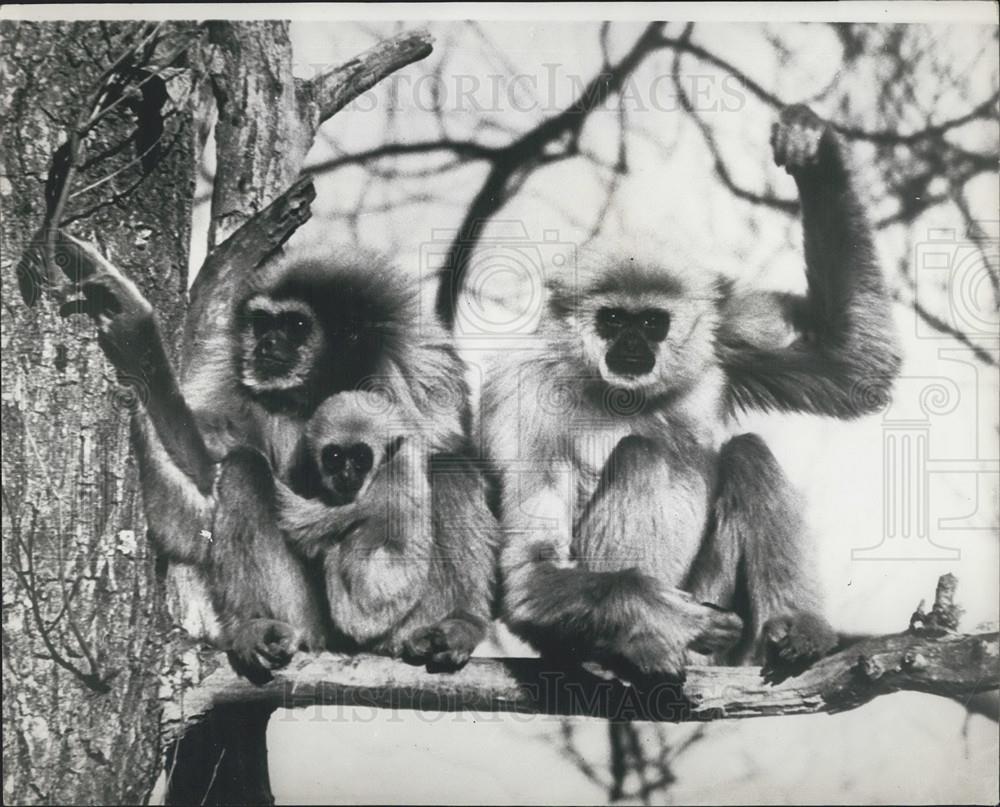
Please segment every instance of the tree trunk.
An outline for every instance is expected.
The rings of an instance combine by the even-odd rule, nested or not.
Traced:
[[[205,307],[239,284],[238,260],[200,275],[187,306],[187,265],[197,143],[205,143],[204,112],[213,95],[218,108],[218,177],[213,203],[213,238],[221,239],[286,189],[298,173],[319,124],[388,74],[431,53],[430,37],[424,32],[403,33],[306,82],[292,78],[287,22],[213,23],[200,30],[188,24],[20,23],[0,23],[4,107],[0,209],[3,215],[3,504],[4,796],[18,803],[135,803],[147,800],[160,768],[160,673],[179,670],[174,684],[212,671],[186,669],[168,636],[164,586],[145,540],[136,467],[130,458],[128,417],[144,391],[141,381],[124,391],[115,383],[89,318],[60,319],[57,304],[31,275],[44,264],[18,261],[21,256],[47,253],[39,244],[48,201],[73,234],[93,242],[104,257],[134,280],[154,307],[175,360],[178,356],[185,316],[209,330],[227,327],[227,311]],[[265,759],[266,710],[251,706],[238,715],[220,713],[187,747],[171,746],[168,801],[200,793],[200,801],[270,800]],[[52,178],[61,175],[71,192],[64,200]],[[209,778],[200,777],[204,756],[212,765]],[[159,144],[159,159],[149,159],[151,140]],[[296,199],[313,191],[302,186],[292,191]],[[32,308],[17,298],[38,296]],[[292,213],[291,229],[304,220]],[[70,132],[79,133],[64,150]]]
[[[45,215],[44,182],[53,155],[93,94],[104,68],[142,33],[135,23],[0,23],[3,106],[1,200],[3,245],[2,398],[3,436],[3,721],[4,798],[9,803],[144,803],[160,769],[158,678],[166,660],[164,595],[145,536],[136,468],[129,454],[129,413],[136,400],[118,386],[98,346],[94,326],[86,317],[59,318],[57,305],[45,295],[30,309],[21,300],[12,266],[29,246]],[[71,201],[66,215],[84,214],[69,231],[98,245],[107,258],[133,278],[156,309],[171,349],[178,348],[184,306],[195,164],[189,104],[181,99],[168,124],[172,137],[159,165],[143,178],[135,165],[90,194]],[[111,143],[125,141],[136,128],[123,113],[114,115],[86,145],[85,159]]]

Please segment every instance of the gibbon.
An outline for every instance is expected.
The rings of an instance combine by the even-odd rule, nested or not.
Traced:
[[[461,666],[484,637],[490,620],[496,562],[495,521],[485,504],[485,493],[454,482],[469,475],[468,461],[461,456],[430,455],[422,429],[378,392],[349,392],[332,395],[319,407],[306,427],[297,473],[292,476],[308,499],[277,480],[278,523],[285,537],[305,558],[318,558],[324,571],[325,591],[333,628],[358,648],[406,658],[427,659],[440,669]],[[443,529],[440,520],[461,512],[465,518],[464,531]]]
[[[583,262],[576,282],[552,282],[538,334],[540,350],[507,352],[487,377],[482,396],[483,437],[501,479],[503,613],[511,628],[545,654],[573,661],[593,660],[629,675],[682,675],[690,651],[716,650],[735,639],[735,656],[763,658],[794,668],[830,649],[836,637],[822,616],[808,558],[800,502],[763,441],[754,435],[737,436],[719,447],[727,415],[736,408],[809,412],[849,419],[872,407],[872,392],[897,374],[900,360],[891,322],[889,296],[876,260],[872,237],[834,132],[804,106],[786,108],[772,135],[775,160],[796,179],[802,204],[808,286],[807,297],[736,291],[732,284],[710,277],[686,276],[661,256],[651,261],[621,251]],[[693,618],[670,592],[675,586],[737,615],[724,612]]]
[[[316,573],[286,542],[277,523],[272,479],[289,480],[308,420],[329,395],[359,387],[381,391],[407,419],[428,455],[462,456],[468,447],[463,425],[468,417],[463,367],[443,328],[420,317],[417,288],[379,259],[363,255],[331,255],[327,261],[277,261],[248,278],[243,294],[220,309],[229,312],[228,327],[204,329],[211,337],[195,346],[182,390],[165,351],[153,311],[138,289],[89,246],[64,235],[68,246],[85,254],[82,298],[64,303],[63,314],[87,313],[97,322],[101,346],[122,378],[143,388],[132,426],[147,519],[159,555],[193,569],[204,582],[221,626],[215,642],[228,650],[235,668],[257,682],[269,679],[269,670],[285,664],[296,650],[328,647],[332,634]],[[454,473],[440,476],[444,490],[420,492],[440,510],[431,527],[442,544],[493,545],[492,526],[481,518],[482,483],[477,470],[467,462]],[[427,657],[449,652],[448,640],[460,640],[457,656],[467,653],[469,634],[451,630],[449,622],[426,646]],[[449,567],[459,574],[486,574],[481,563],[469,568]],[[489,580],[469,584],[470,591],[487,591]],[[449,594],[427,589],[421,593],[430,600]]]

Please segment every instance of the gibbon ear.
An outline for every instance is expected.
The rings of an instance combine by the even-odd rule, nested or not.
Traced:
[[[572,287],[568,284],[564,278],[550,278],[544,282],[548,297],[547,301],[551,314],[560,319],[565,319],[574,309],[574,295]]]

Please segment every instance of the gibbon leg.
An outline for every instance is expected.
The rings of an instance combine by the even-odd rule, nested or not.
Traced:
[[[440,455],[431,459],[431,484],[434,549],[430,574],[430,597],[443,600],[438,610],[446,614],[444,618],[411,634],[404,647],[404,655],[409,659],[426,662],[435,668],[452,669],[463,666],[486,635],[495,600],[498,527],[496,520],[487,507],[484,482],[477,468],[463,458]]]
[[[632,435],[621,439],[607,459],[595,492],[574,526],[573,557],[586,568],[608,571],[636,567],[665,585],[680,587],[701,543],[712,483],[712,454],[700,451],[679,430],[663,441]]]
[[[220,617],[234,668],[254,682],[270,680],[269,670],[284,666],[297,649],[318,650],[325,646],[325,630],[314,582],[308,578],[303,563],[292,553],[277,526],[274,483],[270,465],[257,451],[242,449],[232,453],[222,462],[217,490],[217,505],[210,542],[209,575],[216,609]]]
[[[709,531],[693,567],[686,586],[696,599],[735,609],[746,618],[745,636],[737,655],[744,658],[752,652],[757,661],[769,660],[786,666],[812,661],[833,647],[837,636],[821,614],[820,603],[803,515],[803,503],[763,440],[755,434],[745,434],[728,441],[720,452],[717,492]]]
[[[706,654],[729,647],[740,635],[742,624],[737,615],[700,606],[691,597],[642,569],[642,559],[651,557],[650,548],[659,556],[668,557],[672,549],[668,539],[642,526],[632,528],[633,509],[644,504],[633,497],[643,494],[650,474],[659,479],[666,467],[655,443],[635,436],[623,439],[612,453],[597,493],[577,526],[575,544],[585,556],[574,569],[558,565],[545,546],[509,543],[502,556],[507,621],[511,628],[541,650],[543,654],[575,661],[597,661],[629,677],[656,675],[682,676],[689,650]],[[597,549],[608,536],[623,537],[625,526],[629,531],[623,562],[609,570],[607,560],[613,556],[614,545]],[[585,567],[588,563],[604,570]]]
[[[430,671],[451,671],[459,669],[467,663],[473,652],[486,636],[488,623],[468,612],[455,610],[445,618],[431,625],[417,630],[405,642],[402,653],[403,658],[412,663],[427,664]]]

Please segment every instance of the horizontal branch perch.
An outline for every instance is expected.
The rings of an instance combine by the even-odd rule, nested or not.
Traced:
[[[843,711],[859,706],[880,695],[901,690],[919,691],[955,698],[1000,688],[1000,634],[963,635],[930,630],[869,638],[825,659],[798,676],[771,684],[762,679],[759,667],[689,667],[686,683],[666,682],[640,690],[617,681],[609,681],[580,670],[558,670],[539,659],[474,659],[458,673],[434,674],[392,659],[370,655],[344,656],[329,653],[299,656],[267,686],[256,687],[237,677],[225,661],[197,687],[186,691],[182,699],[168,702],[164,718],[165,740],[173,739],[218,704],[256,702],[292,707],[318,704],[437,711],[511,712],[679,722]]]

